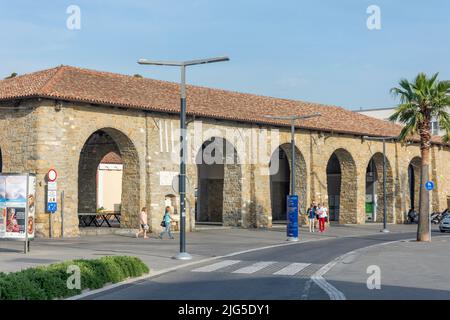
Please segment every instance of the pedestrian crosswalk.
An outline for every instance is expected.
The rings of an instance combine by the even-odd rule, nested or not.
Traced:
[[[273,274],[278,275],[285,275],[290,276],[294,275],[298,273],[310,265],[311,264],[305,263],[293,263],[289,265],[278,271]]]
[[[298,276],[310,274],[318,267],[308,263],[300,263],[268,261],[254,261],[232,260],[224,260],[194,269],[192,272],[204,273],[213,272],[220,272],[245,275],[260,274],[268,274],[276,276]]]
[[[275,264],[275,262],[259,262],[252,264],[252,265],[241,268],[233,272],[233,273],[248,274],[252,274],[265,268],[273,264]]]
[[[231,266],[240,262],[239,260],[225,260],[211,265],[209,265],[193,270],[195,272],[210,272],[214,271],[227,267]]]

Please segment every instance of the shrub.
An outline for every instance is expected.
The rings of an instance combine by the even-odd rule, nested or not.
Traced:
[[[102,287],[107,283],[116,283],[132,277],[137,277],[149,272],[149,268],[137,257],[119,256],[107,256],[99,259],[91,260],[81,259],[32,268],[12,273],[0,273],[0,300],[46,300],[58,298],[64,298],[76,295],[87,289],[97,289]],[[81,279],[81,288],[77,289],[69,289],[67,286],[67,279],[72,275],[67,272],[69,265],[75,265],[79,267]]]

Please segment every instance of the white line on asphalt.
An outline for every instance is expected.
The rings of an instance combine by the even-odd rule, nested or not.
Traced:
[[[216,271],[223,268],[234,265],[242,261],[240,260],[225,260],[211,265],[209,265],[199,268],[192,270],[194,272],[209,272]]]
[[[276,263],[277,262],[268,261],[264,261],[262,262],[258,262],[246,267],[241,268],[233,272],[233,273],[244,274],[251,274],[261,270],[267,267]]]
[[[298,273],[310,265],[309,263],[293,263],[274,273],[274,275],[294,275]]]
[[[330,270],[338,263],[344,260],[348,257],[356,254],[362,251],[368,250],[379,246],[383,246],[399,242],[407,241],[411,241],[415,239],[403,239],[399,240],[393,241],[388,242],[375,244],[370,246],[363,247],[346,253],[336,258],[327,264],[322,267],[311,276],[311,280],[327,293],[331,301],[332,300],[346,300],[345,295],[335,287],[326,281],[323,277],[326,273]],[[307,299],[309,292],[304,292],[302,299]]]

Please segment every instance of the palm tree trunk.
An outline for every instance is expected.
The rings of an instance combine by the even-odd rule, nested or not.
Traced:
[[[424,184],[429,180],[429,174],[430,150],[429,146],[426,142],[425,145],[421,149],[421,171],[420,184],[419,207],[419,219],[417,235],[417,241],[422,241],[427,242],[431,241],[430,236],[430,228],[429,217],[430,213],[429,196],[429,192],[424,188]]]

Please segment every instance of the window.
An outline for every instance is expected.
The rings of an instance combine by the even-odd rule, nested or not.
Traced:
[[[440,130],[440,128],[438,122],[439,121],[432,121],[431,124],[431,133],[434,135],[438,135]]]

